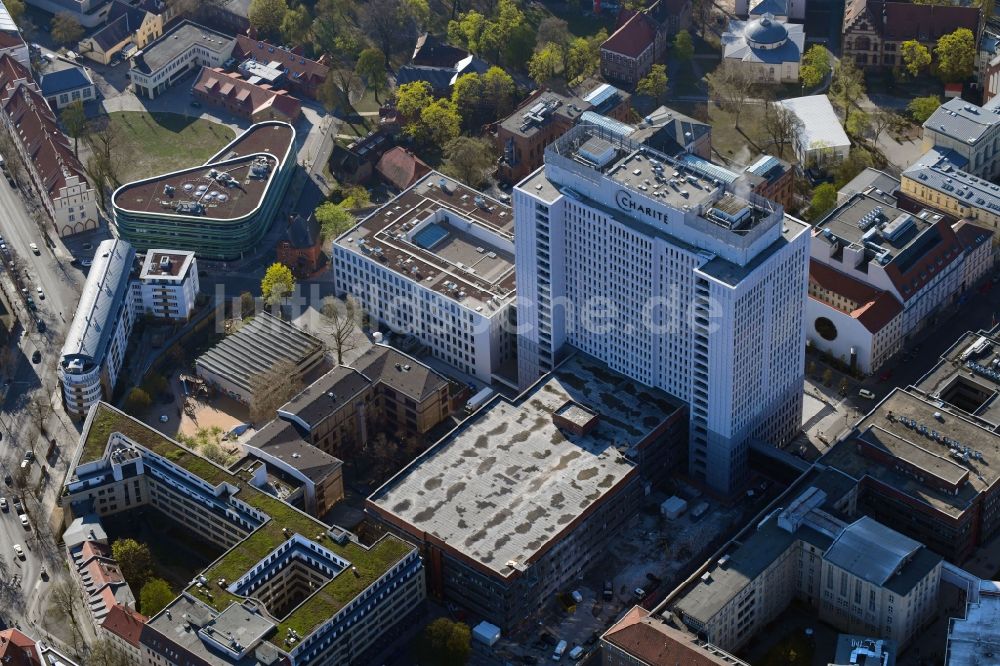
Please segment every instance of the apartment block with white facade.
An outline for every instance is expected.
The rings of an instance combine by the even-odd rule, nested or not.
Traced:
[[[809,486],[784,508],[778,509],[734,542],[670,603],[670,608],[699,638],[730,652],[740,649],[787,608],[795,598],[817,609],[820,619],[845,632],[879,636],[904,646],[936,615],[944,559],[917,542],[865,516],[846,523],[832,505],[839,505],[849,497],[831,497],[821,487]],[[827,472],[825,482],[838,473]]]
[[[184,319],[190,314],[198,288],[198,276],[193,254],[169,250],[157,250],[157,261],[164,256],[172,257],[184,271],[171,276],[168,294],[178,294],[176,301],[161,295],[166,292],[156,282],[166,279],[162,274],[154,276],[151,266],[146,270],[154,253],[148,254],[142,271],[136,276],[136,251],[127,241],[108,239],[97,246],[91,267],[60,355],[58,374],[62,386],[65,408],[72,416],[83,417],[92,406],[112,393],[122,367],[128,340],[137,317],[146,312],[157,318]],[[180,316],[181,295],[188,309]]]
[[[476,379],[489,383],[496,379],[515,385],[513,362],[515,344],[510,319],[515,296],[513,220],[510,207],[433,171],[335,240],[333,265],[337,292],[352,296],[367,314],[397,332],[409,333],[429,349],[433,355]]]
[[[727,493],[739,487],[744,478],[751,443],[782,444],[800,428],[805,339],[803,325],[808,253],[808,225],[784,215],[781,207],[753,194],[739,194],[708,171],[682,164],[607,127],[580,124],[546,149],[545,165],[514,188],[516,262],[518,293],[518,360],[520,384],[526,385],[558,364],[570,345],[592,355],[626,376],[672,394],[690,405],[689,473],[714,488]]]
[[[195,252],[154,249],[147,252],[139,276],[141,287],[143,307],[146,313],[161,319],[186,320],[195,306],[195,299],[199,289],[199,278]]]
[[[124,362],[125,349],[136,317],[136,304],[141,295],[139,285],[130,279],[136,252],[128,242],[111,239],[99,244],[60,356],[58,371],[67,412],[79,417],[85,416],[90,407],[112,392]]]
[[[219,67],[231,56],[235,43],[235,38],[185,20],[151,43],[132,59],[129,74],[137,96],[153,99],[176,82],[190,71],[199,70],[202,66]]]
[[[897,197],[873,186],[856,193],[818,222],[812,234],[806,331],[811,345],[861,372],[872,373],[947,306],[978,281],[991,266],[991,231],[965,221],[954,224],[944,215],[925,209],[912,212],[903,209]]]

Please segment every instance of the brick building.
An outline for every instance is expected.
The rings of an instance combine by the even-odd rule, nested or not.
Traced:
[[[509,116],[500,122],[497,129],[496,142],[500,156],[498,176],[504,182],[510,184],[518,182],[542,165],[545,147],[577,123],[584,111],[592,111],[620,121],[628,120],[630,112],[629,95],[607,84],[602,84],[582,97],[562,95],[545,89],[535,91]]]
[[[223,109],[234,115],[250,120],[255,123],[271,120],[282,121],[295,124],[301,112],[301,103],[283,90],[276,90],[269,84],[258,85],[242,78],[239,74],[225,72],[218,68],[202,67],[200,75],[192,87],[192,93],[195,98],[206,104]]]
[[[318,271],[325,262],[322,240],[321,226],[312,214],[307,217],[296,214],[290,216],[283,238],[276,245],[276,260],[289,267],[296,276],[300,278],[307,277]]]
[[[662,61],[668,44],[669,32],[667,23],[663,20],[667,13],[663,0],[659,0],[643,11],[623,9],[619,13],[614,31],[600,46],[600,68],[602,76],[608,80],[630,88],[649,72],[653,64]]]
[[[937,39],[960,28],[967,28],[976,36],[979,24],[979,9],[971,6],[931,5],[900,2],[887,2],[880,0],[849,0],[845,9],[843,24],[843,59],[852,59],[858,67],[866,69],[891,68],[902,65],[901,44],[908,40],[916,40],[933,51]]]

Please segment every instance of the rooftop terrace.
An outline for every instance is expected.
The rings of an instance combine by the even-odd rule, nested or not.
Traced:
[[[486,311],[513,300],[515,284],[513,232],[514,220],[510,207],[435,172],[431,172],[336,240],[339,247],[359,255],[377,260],[393,271],[429,289],[447,296],[469,308]]]
[[[115,207],[128,211],[203,217],[207,220],[232,220],[246,216],[261,205],[278,172],[290,153],[295,137],[294,129],[289,124],[272,122],[255,124],[225,147],[202,166],[195,166],[123,185],[112,195]]]
[[[369,548],[353,540],[339,543],[330,537],[331,528],[293,507],[255,488],[227,470],[205,459],[151,428],[102,402],[94,407],[83,435],[84,442],[76,466],[102,458],[112,433],[119,433],[138,444],[164,457],[176,465],[212,484],[228,483],[238,489],[234,497],[269,516],[268,520],[245,539],[229,550],[202,572],[208,585],[193,584],[186,589],[193,597],[220,612],[243,599],[214,584],[219,578],[236,581],[274,549],[296,534],[316,541],[354,566],[357,571],[345,570],[317,590],[278,623],[278,631],[266,639],[283,650],[289,628],[304,638],[366,589],[411,551],[413,546],[392,535],[385,535]]]
[[[513,403],[498,398],[471,418],[368,498],[374,509],[431,534],[491,571],[506,576],[529,564],[583,513],[635,477],[637,470],[621,453],[640,441],[679,408],[664,393],[635,384],[588,357],[576,355]],[[587,412],[599,415],[595,428],[580,436],[561,430],[552,421],[557,412],[576,425],[590,421]]]

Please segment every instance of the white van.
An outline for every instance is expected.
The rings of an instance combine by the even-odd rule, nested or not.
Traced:
[[[560,661],[567,648],[567,642],[564,640],[560,640],[556,646],[553,653],[552,658],[553,661]]]
[[[870,390],[865,388],[861,388],[858,393],[860,397],[865,398],[871,400],[875,399],[875,394]]]
[[[579,661],[584,655],[584,648],[578,645],[572,649],[569,653],[569,658],[573,661]]]

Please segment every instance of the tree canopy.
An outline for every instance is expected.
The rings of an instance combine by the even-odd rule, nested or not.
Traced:
[[[330,240],[342,234],[352,227],[356,221],[354,217],[350,212],[340,205],[330,202],[324,202],[317,207],[314,214],[321,227],[321,231],[324,241]]]
[[[694,53],[694,44],[690,33],[686,30],[680,30],[675,37],[673,44],[672,51],[673,57],[682,62],[691,60]]]
[[[359,55],[355,70],[358,77],[365,82],[367,88],[372,90],[377,101],[380,93],[388,87],[388,78],[386,72],[386,58],[382,51],[377,48],[369,48],[362,51]]]
[[[648,74],[640,79],[636,87],[636,93],[642,95],[646,95],[658,102],[662,100],[667,91],[668,81],[665,64],[654,64]]]
[[[289,9],[286,0],[251,0],[248,10],[248,19],[251,25],[259,31],[262,35],[273,38],[281,35],[282,24]]]
[[[274,262],[267,270],[261,284],[262,295],[265,303],[272,305],[278,302],[283,298],[291,294],[294,288],[295,281],[290,268],[279,262]]]
[[[803,85],[811,88],[820,85],[831,70],[829,52],[824,46],[817,44],[812,46],[805,52],[800,69],[800,75]]]
[[[84,33],[84,29],[80,23],[71,12],[60,12],[55,14],[50,23],[50,35],[55,42],[61,45],[73,45],[83,37]]]
[[[127,583],[134,589],[141,589],[153,574],[153,559],[148,546],[131,538],[116,539],[112,544],[112,553]]]
[[[837,191],[834,185],[830,183],[824,183],[814,189],[810,207],[806,215],[810,221],[815,221],[821,218],[824,214],[835,206],[837,197]]]
[[[430,84],[425,81],[416,81],[398,86],[395,92],[395,102],[397,111],[407,121],[413,121],[419,119],[422,110],[428,106],[433,99],[433,93]]]
[[[908,105],[907,109],[914,121],[922,125],[937,109],[941,105],[941,101],[939,97],[935,95],[918,97],[911,100]]]
[[[495,156],[493,146],[490,142],[484,139],[464,136],[459,136],[448,142],[444,148],[444,161],[442,165],[443,172],[454,177],[458,180],[474,187],[479,187],[485,182],[489,173],[495,166]]]
[[[140,588],[140,609],[142,613],[150,617],[160,612],[164,608],[173,600],[175,596],[169,585],[165,580],[158,578],[152,578]]]
[[[551,81],[563,72],[563,51],[557,44],[549,43],[537,50],[531,57],[528,63],[529,76],[539,85],[544,85]]]
[[[434,663],[443,666],[464,666],[471,651],[471,631],[468,625],[460,622],[455,622],[444,616],[435,620],[425,628],[418,639],[417,650],[421,663]]]
[[[966,28],[960,28],[949,34],[944,35],[939,39],[934,51],[937,58],[937,73],[945,83],[962,81],[971,77],[974,68],[976,53],[976,43],[972,32]]]
[[[910,76],[917,76],[931,64],[932,57],[928,48],[916,40],[906,40],[901,45],[900,50],[905,69]]]

